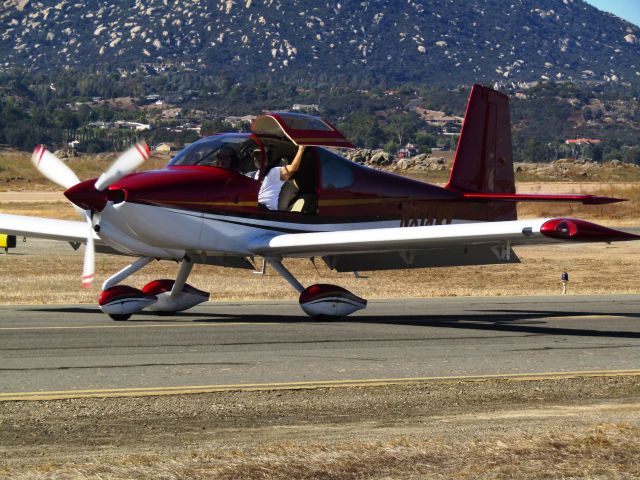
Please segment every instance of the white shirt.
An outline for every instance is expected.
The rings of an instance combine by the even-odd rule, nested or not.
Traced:
[[[278,205],[279,195],[285,180],[281,180],[281,167],[277,166],[271,169],[264,178],[261,185],[258,196],[258,203],[262,203],[270,210],[278,210]]]

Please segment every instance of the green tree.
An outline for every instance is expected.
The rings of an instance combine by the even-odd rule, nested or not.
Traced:
[[[632,163],[640,166],[640,146],[635,146],[630,148],[626,149],[622,157],[622,161],[628,163]]]
[[[338,124],[337,128],[351,140],[357,147],[372,148],[378,148],[383,142],[384,138],[384,134],[377,122],[377,118],[373,115],[364,111],[358,111],[349,116],[345,121]]]
[[[403,146],[410,140],[414,139],[416,133],[422,125],[422,121],[416,113],[412,112],[404,113],[397,113],[390,116],[384,129],[388,136],[392,136],[398,145]]]
[[[526,143],[524,151],[524,161],[533,163],[537,162],[541,162],[547,159],[545,154],[546,152],[543,144],[537,140],[532,138],[529,138]]]
[[[392,139],[385,143],[383,148],[387,153],[394,154],[399,150],[399,145],[395,142],[396,141]]]
[[[415,143],[418,148],[421,152],[428,152],[437,145],[437,139],[434,135],[424,131],[418,131],[415,136]]]

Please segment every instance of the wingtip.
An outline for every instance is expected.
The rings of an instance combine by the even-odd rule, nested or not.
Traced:
[[[606,242],[617,241],[636,240],[640,240],[640,235],[613,229],[583,220],[570,218],[555,218],[546,221],[540,228],[540,232],[547,237],[563,240],[583,241],[590,242],[602,241]]]

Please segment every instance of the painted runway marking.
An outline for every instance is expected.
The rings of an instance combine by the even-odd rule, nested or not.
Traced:
[[[640,376],[640,370],[605,370],[601,371],[561,372],[511,374],[500,374],[469,376],[452,376],[430,377],[348,380],[334,380],[278,383],[238,384],[199,386],[187,386],[165,387],[80,390],[0,393],[0,402],[9,401],[35,401],[83,398],[162,396],[171,395],[196,394],[239,391],[294,390],[328,388],[369,387],[434,382],[482,382],[494,380],[513,381],[534,381],[539,380],[596,377]]]

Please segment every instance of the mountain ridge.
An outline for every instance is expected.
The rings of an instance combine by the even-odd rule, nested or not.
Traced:
[[[457,84],[474,82],[564,80],[640,83],[640,28],[593,7],[581,0],[474,0],[370,1],[254,0],[205,2],[188,0],[170,6],[168,0],[114,0],[108,4],[92,1],[82,4],[64,0],[54,4],[29,0],[8,0],[0,8],[0,70],[21,67],[33,70],[75,68],[126,72],[143,64],[159,71],[169,68],[195,70],[210,73],[224,72],[248,80],[267,76],[313,78],[320,80],[374,78],[391,83],[414,81]]]

